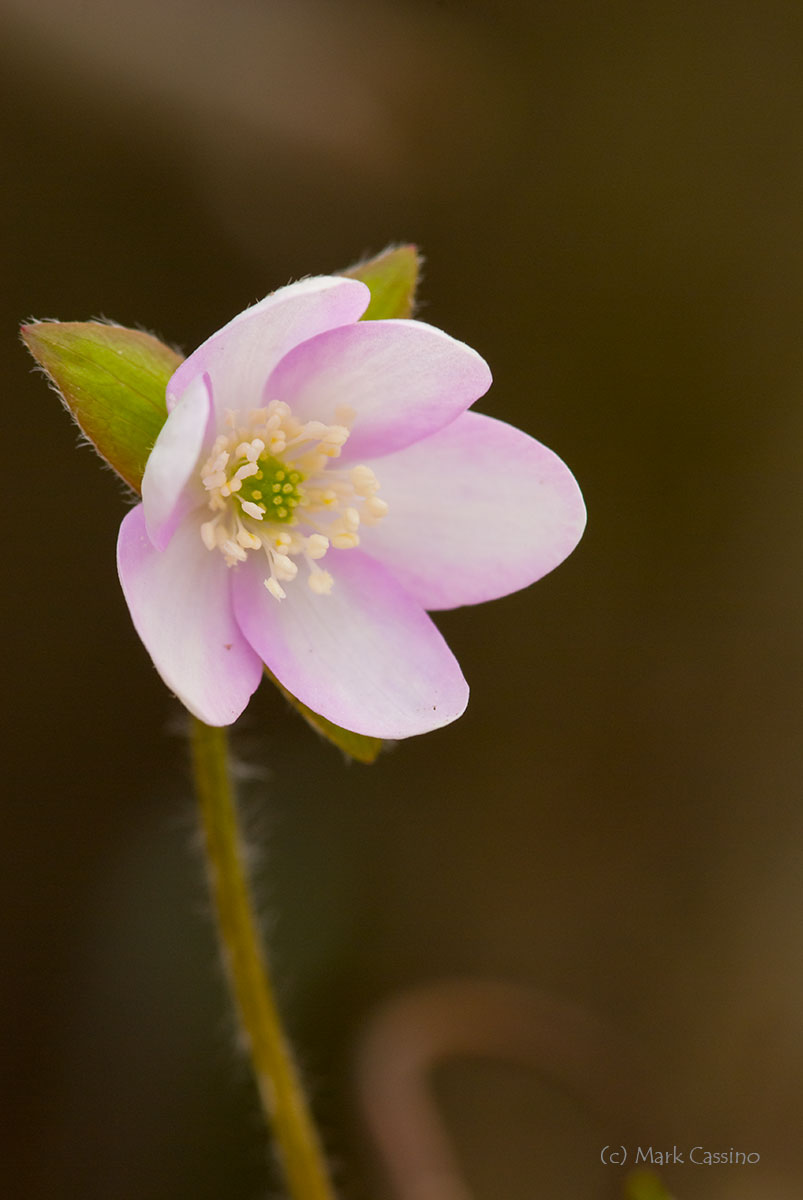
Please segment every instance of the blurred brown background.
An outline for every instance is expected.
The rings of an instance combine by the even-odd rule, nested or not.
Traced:
[[[133,633],[114,575],[114,538],[126,501],[28,364],[14,329],[27,316],[138,322],[189,350],[241,308],[294,277],[338,269],[394,240],[416,240],[428,255],[422,315],[483,352],[496,378],[480,409],[524,427],[566,458],[587,494],[590,528],[576,555],[542,584],[498,603],[438,617],[474,689],[468,715],[451,728],[399,746],[372,768],[346,767],[264,688],[236,732],[245,807],[259,853],[259,884],[285,1004],[346,1198],[386,1200],[392,1192],[355,1107],[354,1050],[375,1006],[428,981],[461,976],[519,984],[576,1005],[635,1044],[648,1078],[646,1102],[611,1102],[601,1115],[537,1070],[498,1063],[455,1063],[438,1074],[438,1096],[475,1200],[602,1200],[619,1194],[623,1173],[598,1161],[606,1142],[759,1151],[755,1167],[673,1167],[665,1179],[683,1200],[792,1200],[803,1185],[799,1140],[803,1067],[800,702],[803,594],[803,8],[788,2],[525,0],[143,0],[121,3],[3,0],[0,49],[5,489],[5,768],[2,979],[3,1195],[15,1200],[250,1200],[268,1195],[262,1137],[245,1067],[237,1059],[208,923],[180,717]]]

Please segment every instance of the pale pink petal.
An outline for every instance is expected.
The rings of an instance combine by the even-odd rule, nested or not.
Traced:
[[[190,520],[179,526],[165,551],[155,550],[146,531],[143,509],[141,504],[128,513],[122,523],[118,540],[118,572],[133,623],[164,682],[193,714],[210,725],[230,725],[245,708],[262,675],[261,662],[240,631],[231,609],[229,571],[219,553],[208,551],[201,541],[197,523]]]
[[[212,414],[211,397],[205,377],[199,375],[191,382],[161,429],[147,462],[142,482],[143,505],[148,534],[155,547],[160,550],[166,546],[177,526],[189,510],[203,502],[204,494],[198,473],[199,461],[204,446],[212,437]]]
[[[277,362],[296,345],[326,330],[357,321],[365,310],[370,298],[369,289],[358,280],[323,276],[303,280],[280,289],[238,315],[209,338],[182,363],[169,382],[167,392],[168,410],[173,407],[193,378],[202,373],[210,374],[216,409],[221,418],[226,409],[249,409],[260,406],[264,383]]]
[[[413,596],[427,609],[443,609],[492,599],[525,587],[553,569],[572,551],[582,535],[586,517],[582,495],[570,471],[553,452],[512,426],[480,414],[466,413],[440,432],[400,452],[377,459],[371,464],[380,482],[380,495],[390,507],[387,515],[379,524],[361,528],[361,549],[386,565]]]
[[[447,425],[489,389],[492,377],[486,363],[475,351],[439,330],[418,321],[384,320],[358,323],[324,332],[297,347],[285,356],[270,376],[265,389],[265,398],[285,400],[299,419],[351,425],[352,433],[343,450],[343,461],[398,450]]]
[[[469,692],[458,665],[439,632],[418,603],[410,597],[382,567],[354,550],[329,552],[324,563],[336,579],[330,595],[314,594],[302,573],[286,586],[287,598],[279,602],[264,588],[265,565],[255,555],[236,569],[232,592],[235,612],[242,631],[279,681],[314,711],[354,732],[385,738],[403,738],[437,728],[457,718],[465,708]]]

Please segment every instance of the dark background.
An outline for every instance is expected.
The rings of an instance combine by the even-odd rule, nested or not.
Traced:
[[[631,1042],[647,1076],[646,1100],[627,1090],[596,1112],[586,1095],[570,1099],[548,1073],[509,1063],[454,1063],[437,1074],[437,1092],[475,1200],[600,1200],[620,1194],[623,1172],[598,1161],[605,1142],[760,1152],[756,1167],[673,1167],[664,1178],[683,1200],[792,1200],[803,1182],[798,1134],[803,1070],[800,723],[803,487],[803,10],[795,3],[351,0],[139,0],[138,4],[7,0],[0,5],[2,319],[6,688],[2,983],[3,1193],[14,1200],[251,1200],[268,1195],[262,1136],[245,1066],[237,1056],[209,926],[181,717],[133,633],[115,577],[113,544],[126,501],[28,363],[14,330],[28,316],[140,323],[189,350],[247,304],[294,277],[339,269],[392,241],[415,240],[428,255],[421,316],[472,344],[491,362],[496,384],[478,407],[531,432],[565,457],[585,491],[591,519],[581,547],[553,576],[515,597],[437,618],[473,686],[469,713],[451,728],[398,745],[373,768],[347,767],[264,687],[234,734],[264,911],[287,1012],[343,1188],[355,1200],[392,1194],[355,1103],[355,1051],[377,1005],[445,977],[515,982],[582,1010]]]

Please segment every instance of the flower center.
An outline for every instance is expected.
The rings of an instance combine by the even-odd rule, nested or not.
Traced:
[[[286,523],[293,520],[294,511],[303,500],[304,494],[300,487],[304,477],[300,471],[286,465],[274,455],[263,452],[256,461],[258,470],[242,479],[239,495],[241,502],[246,501],[253,503],[262,513],[264,519],[274,522]],[[236,469],[246,465],[248,460],[244,459],[236,464]]]
[[[359,545],[359,525],[376,523],[387,513],[387,505],[376,494],[380,485],[370,467],[361,465],[339,470],[332,465],[350,435],[346,422],[352,415],[343,410],[343,423],[328,425],[318,421],[298,422],[285,402],[271,401],[266,407],[248,412],[227,412],[227,432],[219,434],[200,473],[212,516],[201,524],[200,534],[209,551],[219,550],[230,568],[247,559],[249,551],[263,552],[267,563],[266,587],[279,601],[287,596],[282,584],[297,577],[300,560],[308,567],[307,584],[316,593],[329,593],[333,585],[332,575],[317,565],[330,548],[349,549]]]

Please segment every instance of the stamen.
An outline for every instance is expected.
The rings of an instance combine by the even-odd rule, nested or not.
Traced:
[[[358,465],[352,469],[350,477],[354,490],[360,495],[366,497],[373,495],[379,489],[379,484],[375,474],[372,469],[364,465]]]
[[[247,555],[244,549],[231,538],[223,542],[221,548],[226,558],[230,559],[234,562],[241,562],[246,561]]]
[[[246,529],[240,524],[236,537],[239,544],[246,549],[259,549],[262,544],[260,538]]]
[[[330,573],[320,568],[310,572],[307,583],[311,590],[317,594],[329,594],[333,588],[334,580]]]
[[[203,485],[209,490],[220,488],[226,484],[227,478],[224,471],[220,470],[211,473],[202,477]]]
[[[220,515],[212,520],[202,523],[200,530],[202,539],[207,549],[211,551],[217,547],[216,527],[220,519]]]
[[[264,585],[269,592],[278,600],[284,600],[286,597],[286,592],[281,586],[275,578],[271,576],[264,580]]]
[[[363,522],[367,524],[372,524],[377,522],[387,515],[388,509],[388,505],[382,498],[375,496],[371,496],[366,501],[363,507]]]
[[[328,427],[323,422],[312,420],[305,423],[302,430],[302,434],[305,439],[312,439],[319,440],[325,437],[328,432]]]
[[[289,556],[281,554],[275,554],[273,557],[273,563],[278,577],[285,580],[290,580],[296,577],[298,569],[297,564],[293,562]]]
[[[256,461],[249,461],[248,463],[238,468],[233,478],[240,481],[250,477],[258,473],[259,469],[258,465]]]
[[[274,400],[247,413],[226,412],[225,430],[217,436],[200,474],[212,516],[200,524],[201,539],[208,550],[219,549],[228,567],[235,567],[256,550],[263,550],[269,572],[263,584],[278,601],[287,597],[283,584],[297,577],[300,557],[306,562],[308,587],[317,594],[327,595],[335,585],[332,575],[315,564],[331,549],[346,550],[359,546],[359,525],[375,523],[387,513],[387,504],[377,496],[379,483],[373,470],[364,464],[336,470],[333,463],[350,436],[348,425],[355,415],[345,407],[338,409],[336,425],[316,420],[298,422],[285,402]],[[283,456],[290,451],[290,462]]]

